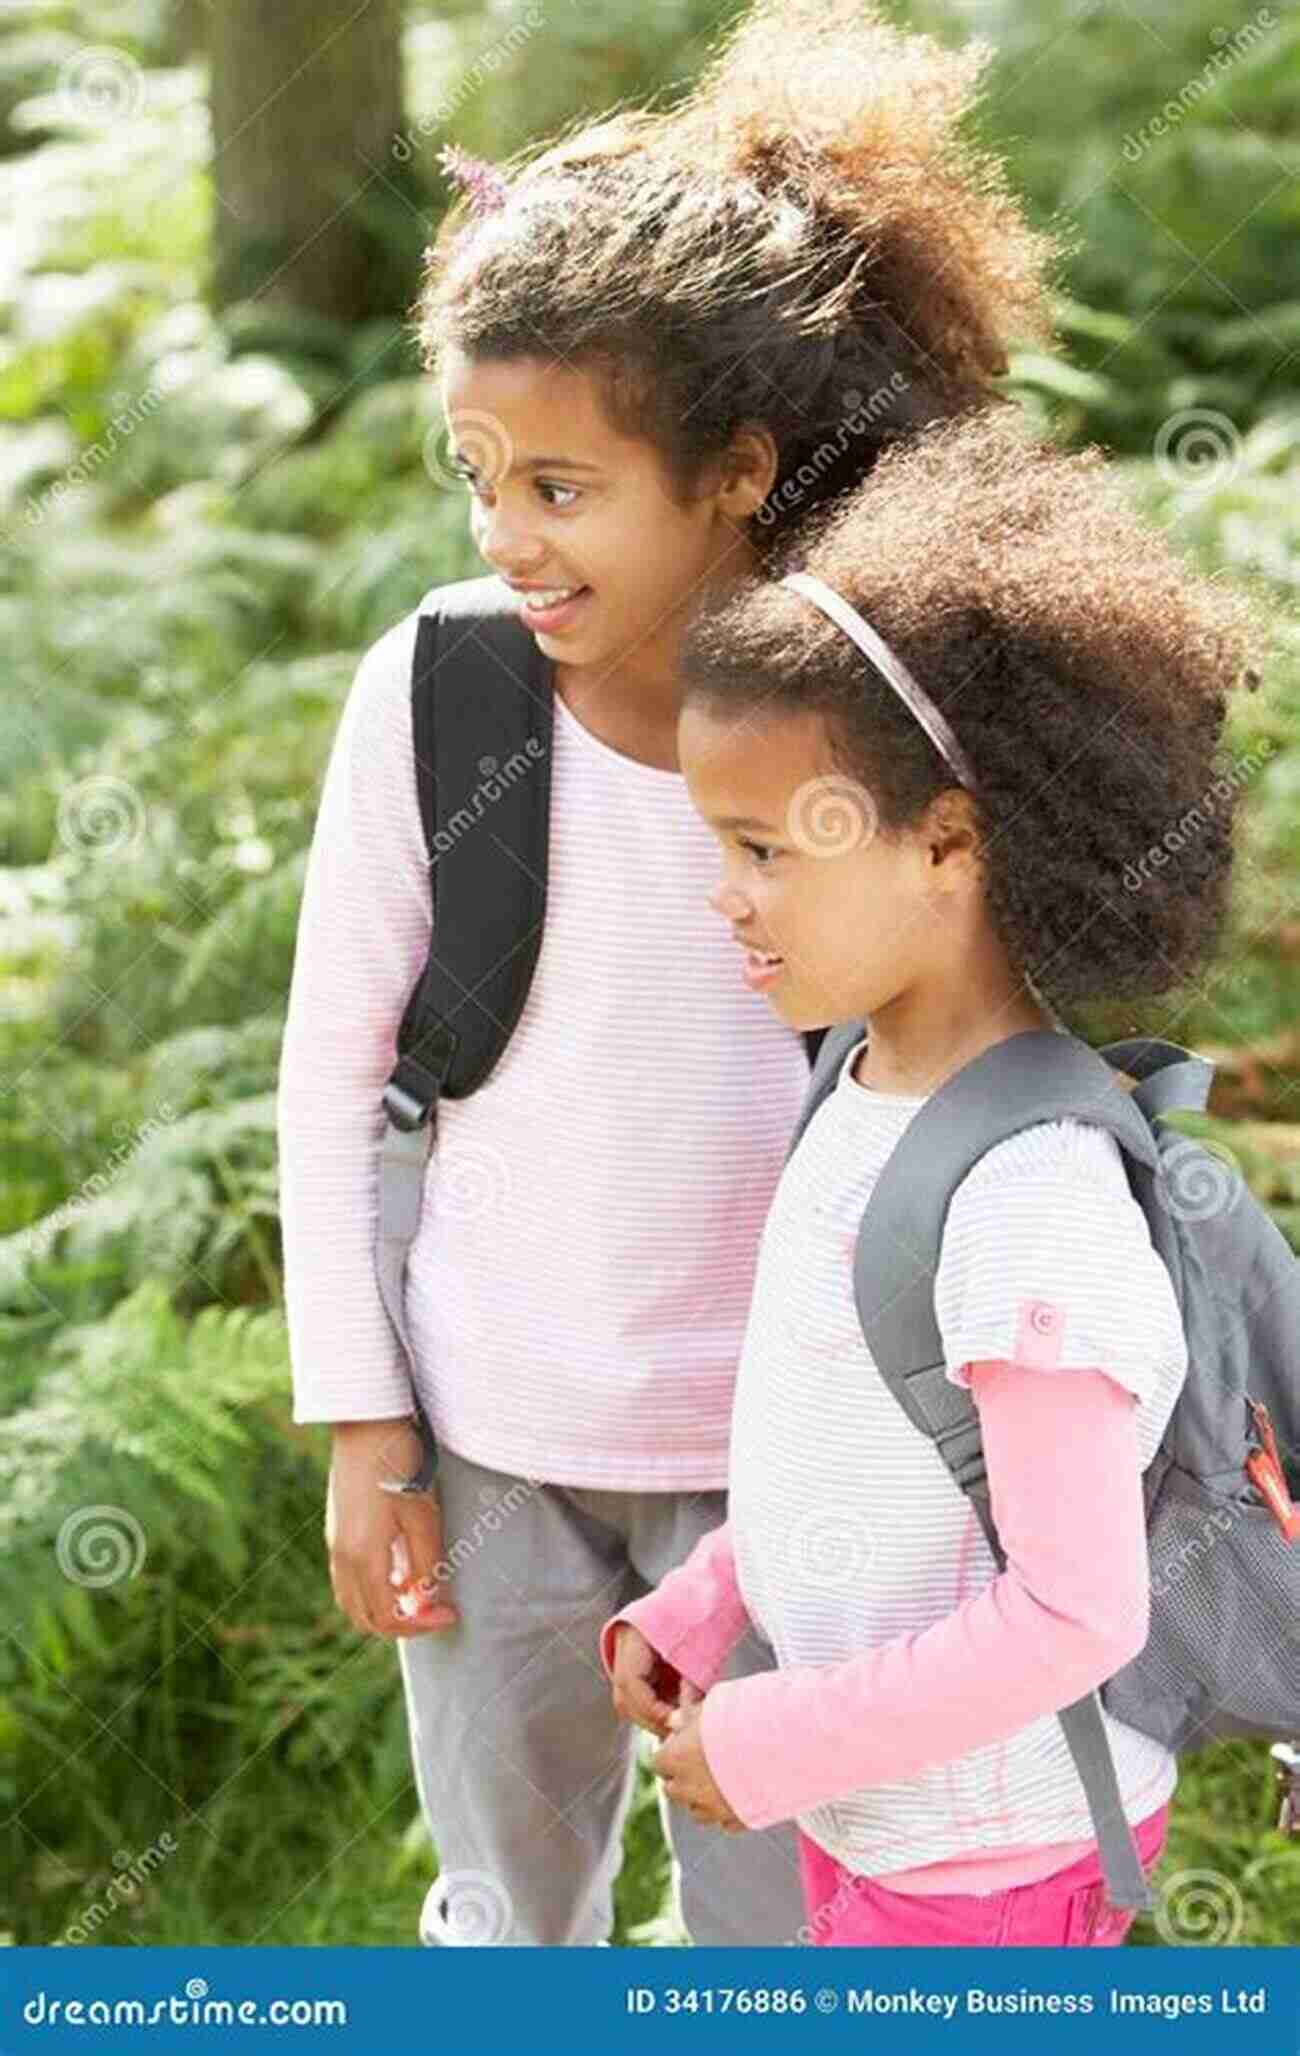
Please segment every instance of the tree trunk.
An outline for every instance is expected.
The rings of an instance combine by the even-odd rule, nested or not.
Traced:
[[[397,268],[372,227],[375,212],[392,212],[392,186],[404,184],[391,150],[402,123],[400,0],[221,0],[208,17],[216,196],[214,296],[217,305],[252,299],[352,322],[404,310],[406,302]]]

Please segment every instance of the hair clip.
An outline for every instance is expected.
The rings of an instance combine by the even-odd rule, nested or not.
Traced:
[[[488,213],[504,205],[508,190],[507,180],[488,160],[474,156],[453,144],[444,146],[438,154],[438,162],[445,175],[465,192],[475,213]]]

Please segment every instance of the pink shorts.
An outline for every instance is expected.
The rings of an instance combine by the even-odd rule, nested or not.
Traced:
[[[1045,1878],[985,1895],[893,1893],[866,1876],[850,1873],[809,1837],[796,1831],[810,1940],[813,1946],[1111,1946],[1121,1944],[1137,1913],[1109,1907],[1098,1851]],[[1134,1828],[1134,1839],[1149,1883],[1167,1839],[1169,1802]]]

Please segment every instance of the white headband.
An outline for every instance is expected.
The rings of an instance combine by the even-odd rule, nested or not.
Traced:
[[[965,787],[974,791],[974,775],[946,719],[886,643],[839,593],[812,574],[797,572],[783,577],[780,582],[801,592],[842,628],[854,641],[913,714]]]

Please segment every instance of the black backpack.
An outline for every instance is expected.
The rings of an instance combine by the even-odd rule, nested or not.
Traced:
[[[419,807],[430,865],[433,924],[428,960],[404,1010],[396,1038],[397,1058],[381,1097],[388,1121],[380,1148],[376,1264],[384,1305],[414,1368],[403,1303],[406,1254],[415,1233],[439,1098],[467,1098],[490,1077],[522,1015],[540,950],[545,912],[553,718],[552,663],[520,619],[518,600],[501,578],[489,576],[439,587],[420,606],[412,671],[411,705]],[[413,1478],[385,1484],[392,1491],[427,1490],[436,1476],[437,1448],[431,1428],[417,1400],[415,1411],[425,1457]],[[804,1036],[811,1067],[825,1030]],[[490,812],[488,834],[468,832]]]

